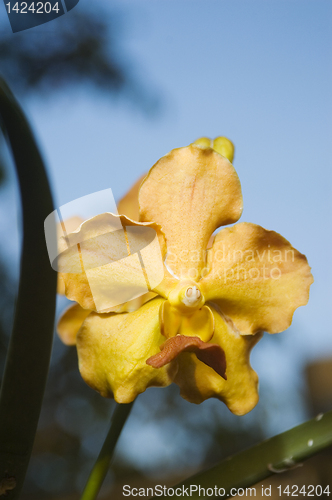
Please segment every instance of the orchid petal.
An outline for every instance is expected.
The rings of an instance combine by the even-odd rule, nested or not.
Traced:
[[[74,304],[65,311],[60,318],[57,325],[57,332],[63,342],[67,345],[76,345],[76,336],[83,323],[86,318],[92,311],[87,309],[83,309],[79,304]],[[145,294],[113,308],[111,312],[121,313],[126,312],[134,312],[145,303],[157,296],[151,291]]]
[[[62,315],[59,320],[57,326],[57,332],[64,344],[69,345],[76,345],[76,338],[77,334],[83,323],[87,317],[91,312],[91,310],[84,309],[78,304],[74,304],[69,307]]]
[[[257,374],[252,370],[249,360],[250,350],[261,337],[258,333],[255,337],[242,337],[234,328],[232,322],[227,320],[213,308],[211,308],[215,321],[215,334],[209,343],[219,345],[226,355],[226,370],[227,380],[218,375],[215,370],[198,360],[193,353],[182,353],[177,357],[179,368],[174,381],[179,385],[182,397],[190,402],[198,404],[211,397],[219,399],[225,403],[232,412],[238,415],[242,415],[249,412],[258,402],[258,394],[257,390],[258,380]]]
[[[201,147],[197,145],[191,145],[184,148],[174,150],[159,160],[152,168],[142,184],[139,192],[140,220],[145,221],[155,221],[160,224],[165,235],[167,244],[167,264],[175,275],[180,278],[188,277],[197,280],[205,264],[205,253],[209,239],[214,230],[222,225],[236,222],[242,213],[242,197],[240,183],[235,170],[230,162],[211,148]]]
[[[80,371],[85,382],[105,397],[113,397],[119,403],[128,403],[134,400],[137,395],[145,391],[148,386],[166,386],[171,383],[177,369],[177,363],[171,363],[157,370],[146,364],[146,359],[159,352],[159,347],[166,339],[160,334],[158,311],[164,299],[156,298],[148,302],[135,312],[120,314],[101,314],[91,313],[82,325],[77,337],[77,343]]]
[[[139,223],[131,220],[124,216],[116,216],[109,213],[105,213],[83,222],[77,230],[60,239],[59,246],[58,268],[61,273],[61,279],[65,285],[65,294],[69,299],[77,301],[83,308],[101,312],[110,312],[114,307],[147,293],[163,281],[165,269],[163,263],[166,249],[163,235],[158,224],[152,223]]]
[[[239,223],[232,227],[221,230],[216,236],[212,248],[208,253],[208,273],[199,283],[206,300],[218,304],[223,313],[231,318],[240,332],[245,335],[254,334],[259,331],[266,331],[270,333],[282,332],[290,326],[293,314],[296,308],[307,303],[309,296],[309,288],[313,280],[306,257],[293,248],[287,240],[274,231],[269,231],[257,225],[249,223]]]

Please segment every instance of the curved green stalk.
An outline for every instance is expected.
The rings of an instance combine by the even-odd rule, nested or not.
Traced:
[[[239,453],[221,462],[212,468],[195,475],[174,487],[186,488],[191,489],[191,499],[198,499],[204,496],[201,490],[201,496],[199,488],[225,489],[217,498],[230,498],[231,488],[245,488],[253,485],[276,473],[288,470],[322,450],[332,445],[332,410],[285,432],[267,440],[249,449]]]
[[[56,286],[56,273],[52,270],[47,253],[44,231],[44,220],[54,209],[51,193],[43,162],[26,118],[4,81],[0,79],[0,114],[1,124],[13,154],[20,190],[22,208],[23,236],[19,287],[13,329],[8,350],[0,397],[0,493],[8,490],[6,498],[10,500],[18,498],[25,476],[37,427],[48,370],[52,343],[55,308]]]
[[[112,419],[110,428],[98,457],[88,479],[80,500],[95,500],[109,469],[114,450],[123,427],[130,413],[133,403],[125,404],[117,405],[112,416]]]

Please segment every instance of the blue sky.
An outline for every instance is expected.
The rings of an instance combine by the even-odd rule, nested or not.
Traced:
[[[281,388],[286,388],[292,370],[282,368],[288,361],[299,374],[304,360],[332,354],[332,335],[330,322],[331,300],[331,54],[331,3],[326,0],[166,0],[124,0],[118,1],[94,0],[94,8],[103,8],[105,12],[115,12],[120,24],[119,50],[133,63],[135,76],[160,96],[161,106],[159,114],[153,117],[146,116],[132,103],[123,97],[111,100],[89,89],[77,89],[45,99],[29,99],[23,103],[43,150],[58,206],[101,189],[112,188],[115,198],[119,199],[136,179],[171,149],[189,144],[198,137],[225,135],[233,141],[236,147],[234,165],[241,179],[244,201],[243,221],[250,221],[279,232],[308,257],[315,279],[309,304],[295,312],[293,325],[284,344],[287,354],[270,341],[257,348],[252,360],[261,377],[266,373],[274,382],[279,376]],[[3,203],[11,203],[11,215],[0,216],[0,223],[6,237],[1,244],[12,252],[17,246],[14,188],[10,186],[3,195]],[[69,16],[88,5],[88,0],[82,0]],[[274,366],[267,366],[266,356],[270,356]],[[53,22],[54,29],[61,18]]]

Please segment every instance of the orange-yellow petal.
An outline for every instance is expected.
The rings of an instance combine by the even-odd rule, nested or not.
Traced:
[[[213,308],[211,308],[215,319],[215,334],[209,343],[219,345],[225,353],[226,361],[226,369],[227,381],[218,375],[215,370],[198,360],[194,354],[184,352],[177,357],[179,368],[174,381],[179,385],[182,397],[190,402],[198,404],[209,398],[214,397],[224,402],[232,412],[238,415],[244,415],[254,408],[258,401],[258,394],[257,390],[258,382],[257,374],[251,369],[249,358],[252,347],[260,338],[259,333],[254,337],[242,337],[234,328],[232,322],[227,320]]]
[[[152,168],[142,184],[139,193],[140,220],[159,222],[166,237],[167,247],[167,264],[179,278],[189,277],[197,280],[205,264],[205,253],[209,239],[214,230],[220,226],[237,221],[242,211],[242,197],[240,183],[235,170],[230,162],[211,148],[202,147],[193,144],[187,147],[174,150],[159,160]]]
[[[64,344],[69,345],[76,345],[76,338],[77,334],[83,323],[87,317],[91,312],[91,310],[84,309],[78,304],[74,304],[69,307],[61,316],[57,325],[57,332]]]
[[[207,301],[211,301],[217,303],[223,313],[230,317],[242,334],[254,334],[259,331],[266,331],[270,333],[282,332],[290,326],[293,314],[296,308],[307,303],[309,296],[309,288],[313,280],[306,257],[293,248],[287,240],[274,231],[269,231],[257,225],[249,223],[239,223],[232,227],[221,230],[216,236],[211,250],[209,250],[208,265],[209,272],[199,283]]]
[[[138,195],[140,187],[146,175],[145,173],[143,176],[138,179],[138,180],[126,194],[117,204],[118,214],[124,215],[133,220],[138,221],[139,219],[139,214]]]
[[[171,383],[177,369],[177,362],[171,363],[157,370],[145,363],[148,358],[159,352],[159,347],[165,339],[160,332],[158,311],[164,299],[160,298],[155,298],[144,305],[138,310],[132,313],[116,314],[112,313],[102,314],[91,313],[82,325],[77,337],[77,343],[80,371],[85,382],[105,397],[113,397],[119,403],[128,403],[134,400],[137,395],[145,391],[148,386],[166,386]]]
[[[65,294],[69,299],[77,301],[83,308],[103,312],[111,312],[114,307],[146,294],[162,281],[164,276],[164,268],[163,261],[166,250],[164,237],[157,223],[139,223],[131,220],[126,217],[105,213],[92,218],[86,221],[75,231],[60,239],[59,246],[58,268],[61,272],[61,278],[65,286]]]

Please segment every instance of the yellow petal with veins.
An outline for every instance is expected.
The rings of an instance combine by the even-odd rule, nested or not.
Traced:
[[[128,403],[134,400],[137,395],[145,391],[148,386],[168,386],[172,381],[177,369],[177,361],[173,362],[157,370],[145,363],[147,359],[159,352],[159,347],[166,339],[160,334],[158,311],[164,299],[160,298],[155,298],[144,305],[138,310],[132,313],[116,314],[101,314],[91,313],[82,325],[77,337],[77,347],[81,374],[86,383],[99,392],[103,397],[113,397],[119,403]]]
[[[290,326],[293,314],[296,308],[307,303],[309,296],[309,288],[313,280],[306,257],[293,248],[287,240],[274,231],[269,231],[257,225],[249,223],[239,223],[232,227],[221,230],[216,236],[212,248],[208,253],[208,267],[210,271],[199,283],[206,300],[217,303],[223,313],[230,317],[243,335],[254,334],[259,331],[266,331],[270,333],[282,332]]]
[[[179,369],[174,381],[179,385],[182,397],[190,402],[198,404],[211,397],[219,399],[225,403],[232,412],[238,415],[244,415],[254,408],[258,401],[258,394],[257,390],[258,382],[257,374],[252,370],[249,360],[250,351],[255,343],[262,337],[258,334],[254,337],[242,337],[234,328],[232,322],[228,321],[212,307],[211,309],[215,320],[215,332],[210,343],[219,345],[225,353],[226,359],[226,370],[227,380],[225,380],[210,367],[198,360],[194,354],[188,353],[183,353],[178,356]]]
[[[242,197],[240,183],[234,167],[228,160],[210,148],[203,148],[196,145],[191,145],[184,148],[176,149],[160,159],[152,168],[142,184],[139,194],[140,220],[145,221],[154,221],[160,224],[165,235],[167,244],[167,264],[179,279],[187,277],[198,280],[205,263],[205,253],[209,239],[214,230],[220,226],[236,222],[242,213]]]

